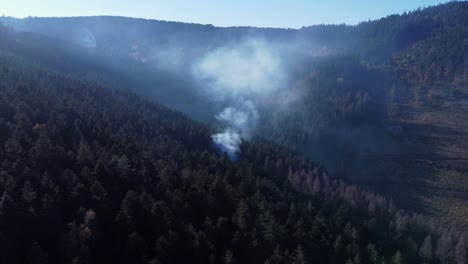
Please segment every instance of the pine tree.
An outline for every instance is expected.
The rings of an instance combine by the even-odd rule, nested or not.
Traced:
[[[225,257],[224,255],[223,262],[225,264],[234,264],[236,263],[234,259],[234,257],[231,251],[230,250],[226,250]]]
[[[402,264],[403,262],[401,254],[399,250],[393,255],[393,256],[391,260],[391,263],[394,264]]]
[[[12,210],[13,206],[13,201],[8,194],[9,193],[4,192],[1,199],[0,200],[0,215],[4,215],[8,213],[8,212]]]
[[[36,199],[37,195],[33,187],[29,181],[26,181],[22,189],[22,197],[24,201],[28,204],[30,204]]]
[[[250,215],[249,209],[246,201],[245,200],[241,200],[236,211],[233,216],[234,216],[235,219],[233,219],[235,223],[239,226],[240,229],[245,231],[248,227],[248,223]]]
[[[468,264],[468,243],[467,239],[465,235],[461,235],[455,249],[455,258],[458,264]]]
[[[280,250],[279,245],[277,245],[274,250],[272,256],[265,261],[265,264],[278,264],[283,263],[283,259],[284,259],[282,255]]]
[[[436,254],[442,261],[446,261],[452,257],[454,252],[453,251],[454,249],[453,240],[451,235],[446,229],[439,238],[437,242]]]
[[[375,264],[379,264],[381,261],[381,257],[375,246],[372,244],[368,244],[367,248],[367,252],[371,263]]]
[[[304,264],[309,263],[306,261],[306,257],[304,251],[302,247],[302,245],[298,245],[296,249],[293,254],[292,261],[291,263],[294,264]]]
[[[420,248],[419,253],[420,256],[423,262],[421,263],[431,263],[433,257],[432,240],[430,235],[427,235]]]
[[[12,137],[5,142],[4,148],[7,155],[13,159],[17,159],[21,158],[22,152],[23,154],[23,149],[19,142],[14,138]]]
[[[79,164],[91,166],[94,164],[95,160],[94,154],[93,153],[90,147],[84,139],[81,139],[80,142],[78,149],[77,156],[77,160]]]
[[[30,156],[35,163],[36,166],[41,169],[42,168],[50,168],[51,166],[50,161],[52,161],[55,156],[55,149],[54,145],[48,136],[45,132],[41,132],[40,136],[39,137],[34,145],[30,150]]]

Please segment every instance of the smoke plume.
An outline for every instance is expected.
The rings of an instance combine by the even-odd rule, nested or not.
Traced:
[[[214,117],[226,126],[223,131],[212,135],[213,142],[218,146],[221,151],[225,152],[234,160],[239,150],[239,146],[243,139],[249,139],[259,117],[257,105],[262,99],[278,91],[285,81],[285,75],[279,52],[261,39],[249,39],[241,42],[220,47],[206,54],[193,65],[192,70],[195,77],[205,89],[205,93],[214,101],[225,105],[224,109]]]
[[[88,48],[95,48],[97,44],[96,39],[92,33],[88,29],[83,27],[77,33],[75,37],[77,43],[83,47]]]
[[[216,116],[216,119],[226,124],[228,127],[222,132],[212,135],[213,142],[224,152],[226,152],[231,159],[235,159],[237,151],[239,153],[239,145],[243,139],[249,139],[251,135],[251,130],[255,127],[258,117],[259,119],[258,113],[254,105],[251,101],[245,101],[237,107],[229,106],[224,109],[221,113]]]

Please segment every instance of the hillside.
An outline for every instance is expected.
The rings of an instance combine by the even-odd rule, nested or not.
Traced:
[[[455,1],[355,25],[320,25],[295,29],[237,27],[223,28],[206,25],[117,17],[29,18],[0,17],[1,82],[0,121],[0,192],[4,194],[0,204],[0,242],[5,263],[17,263],[39,258],[44,263],[99,263],[110,259],[118,263],[232,263],[301,263],[301,257],[313,263],[398,263],[400,257],[404,263],[450,263],[463,257],[466,242],[459,234],[468,230],[468,73],[468,3]],[[233,125],[222,118],[232,108],[249,119],[239,131],[238,152],[224,154],[212,137]]]
[[[273,145],[244,143],[238,161],[233,163],[224,155],[219,155],[210,143],[210,128],[177,113],[140,98],[129,91],[109,88],[73,78],[31,64],[1,51],[0,70],[1,141],[0,206],[0,243],[2,263],[229,263],[297,263],[318,262],[341,263],[422,262],[459,261],[465,254],[466,240],[453,230],[445,229],[418,216],[411,216],[396,208],[381,196],[364,191],[339,179],[328,176],[325,170],[293,153]]]
[[[250,101],[255,105],[258,118],[247,133],[251,143],[273,142],[295,151],[326,168],[329,174],[381,194],[398,206],[436,218],[443,224],[460,226],[465,232],[468,227],[468,159],[467,147],[468,82],[467,78],[468,44],[468,2],[452,2],[354,25],[319,25],[297,29],[252,28],[248,27],[219,28],[214,26],[118,17],[28,18],[24,19],[0,18],[3,23],[1,45],[6,52],[26,63],[53,70],[72,79],[131,91],[147,100],[181,111],[191,118],[213,124],[214,128],[208,128],[192,142],[204,142],[205,147],[210,144],[210,135],[225,125],[217,118],[227,106],[244,105],[238,101]],[[201,78],[197,66],[206,59],[231,49],[235,51],[234,55],[261,54],[281,66],[279,72],[287,76],[276,85],[273,77],[278,76],[277,72],[267,76],[271,83],[260,83],[261,87],[277,86],[272,93],[255,97],[250,94],[230,97],[219,100],[211,93],[206,92],[213,83],[210,78]],[[242,80],[249,77],[249,71],[226,68],[238,75],[231,79]],[[256,160],[263,165],[264,159]]]

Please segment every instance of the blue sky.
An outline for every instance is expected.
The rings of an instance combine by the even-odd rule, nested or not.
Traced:
[[[434,5],[447,1],[439,0],[307,0],[174,0],[0,0],[0,15],[20,17],[33,16],[77,16],[100,15],[114,15],[208,24],[219,26],[235,26],[286,27],[297,28],[317,24],[335,24],[340,23],[355,24],[359,22],[375,19],[391,14],[412,10],[419,7]]]

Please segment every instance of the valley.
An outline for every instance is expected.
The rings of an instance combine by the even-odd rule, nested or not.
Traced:
[[[454,1],[355,24],[319,25],[299,28],[219,27],[208,25],[114,16],[0,18],[0,254],[1,263],[266,263],[465,263],[468,255],[468,36],[468,1]]]

